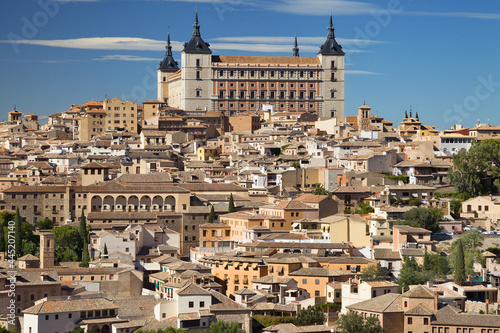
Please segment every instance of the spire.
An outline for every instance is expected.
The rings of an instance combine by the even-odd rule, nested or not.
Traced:
[[[168,32],[167,43],[166,48],[167,52],[166,50],[166,55],[168,55],[172,56],[172,48],[170,38],[170,32]]]
[[[183,52],[192,53],[210,53],[212,52],[209,47],[209,44],[207,43],[201,38],[200,27],[199,23],[197,10],[196,9],[195,20],[195,21],[193,25],[193,34],[191,40],[187,43],[184,44],[184,48]]]
[[[328,30],[328,34],[327,38],[335,38],[334,33],[333,21],[332,17],[332,13],[330,13],[330,20]]]
[[[198,14],[196,9],[195,20],[195,22],[193,26],[193,37],[198,36],[199,38],[200,34],[200,27],[198,19]]]
[[[330,14],[330,18],[328,30],[327,38],[324,44],[320,46],[320,49],[319,54],[338,55],[345,55],[340,44],[339,45],[335,39],[334,31],[332,14]]]
[[[299,49],[297,41],[297,35],[295,35],[295,41],[293,51],[293,57],[299,57]]]
[[[166,50],[164,58],[162,62],[160,62],[159,69],[162,70],[171,70],[176,71],[179,69],[178,64],[174,59],[172,55],[172,47],[170,39],[170,32],[168,32],[167,43],[166,47],[165,45]]]

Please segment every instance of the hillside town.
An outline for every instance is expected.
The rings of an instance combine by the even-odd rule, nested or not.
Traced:
[[[174,59],[169,34],[164,59],[159,59],[156,100],[133,101],[97,96],[49,116],[46,123],[33,111],[14,108],[0,125],[0,278],[4,287],[0,293],[0,327],[26,333],[98,332],[103,333],[155,332],[170,329],[211,331],[217,323],[235,328],[217,332],[316,333],[338,332],[435,333],[498,333],[500,329],[499,303],[500,271],[500,127],[481,122],[470,128],[457,124],[447,130],[436,130],[439,119],[420,119],[417,110],[402,110],[400,124],[373,113],[371,103],[361,103],[357,110],[344,109],[344,50],[336,39],[331,15],[324,43],[315,57],[301,57],[296,37],[289,56],[216,56],[202,37],[200,21],[196,12],[191,41],[185,42],[179,63]]]

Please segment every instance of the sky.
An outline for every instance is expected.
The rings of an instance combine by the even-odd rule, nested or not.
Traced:
[[[297,35],[301,56],[314,56],[326,38],[330,12],[333,16],[336,38],[346,52],[345,99],[345,116],[356,115],[358,107],[365,103],[373,108],[371,112],[397,124],[404,118],[405,110],[418,112],[421,121],[440,130],[449,128],[456,122],[470,127],[479,122],[500,125],[500,67],[499,60],[500,2],[488,0],[386,0],[380,1],[316,0],[113,0],[0,0],[0,122],[16,107],[18,111],[46,116],[67,110],[71,105],[117,97],[140,103],[145,100],[156,99],[156,70],[164,55],[167,34],[170,30],[175,59],[180,63],[182,44],[190,40],[196,10],[198,10],[202,38],[210,44],[214,54],[231,55],[271,55],[288,56],[292,55],[293,37]]]

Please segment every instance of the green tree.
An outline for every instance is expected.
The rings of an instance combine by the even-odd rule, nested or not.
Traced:
[[[398,276],[397,282],[399,286],[399,292],[403,292],[405,290],[409,290],[409,285],[424,284],[427,280],[427,275],[421,269],[416,261],[415,257],[409,257],[404,257],[404,262],[400,271],[399,278]]]
[[[22,223],[22,219],[19,212],[19,208],[17,206],[16,211],[16,213],[14,219],[14,235],[15,257],[16,259],[22,256],[22,232],[21,227]]]
[[[298,161],[294,161],[291,163],[291,167],[295,168],[296,169],[300,169],[301,167],[300,162]]]
[[[378,319],[378,318],[372,316],[367,318],[365,322],[362,315],[356,312],[350,311],[348,313],[340,315],[340,316],[337,322],[338,326],[336,332],[343,333],[381,333],[384,331]]]
[[[4,226],[0,224],[0,252],[5,252],[6,248],[6,244],[5,235]]]
[[[83,244],[82,255],[82,262],[80,263],[80,267],[87,267],[89,266],[90,258],[88,248],[88,244],[86,239],[85,239]]]
[[[320,183],[316,183],[312,185],[313,189],[311,192],[312,194],[317,195],[327,195],[328,193],[325,189],[323,185]]]
[[[87,240],[88,243],[88,235],[86,222],[86,218],[84,214],[84,210],[82,208],[81,218],[80,216],[79,232],[82,243],[83,243],[84,240]]]
[[[405,118],[408,118],[408,114],[406,109],[405,112]]]
[[[208,223],[213,223],[216,219],[217,217],[215,213],[214,207],[215,206],[211,205],[211,209],[208,217]]]
[[[179,328],[179,329],[171,327],[168,327],[164,329],[152,330],[144,330],[140,329],[134,332],[141,333],[185,333],[186,331],[182,329]],[[77,333],[79,333],[78,331]]]
[[[490,193],[497,193],[500,187],[500,140],[494,139],[487,139],[478,143],[476,142],[472,145],[468,151],[461,150],[453,156],[452,166],[448,171],[448,178],[452,185],[454,185],[457,192],[467,193],[474,197]]]
[[[244,331],[243,330],[239,328],[239,324],[236,322],[232,322],[218,321],[211,324],[210,327],[209,333],[244,333]]]
[[[365,202],[361,202],[358,204],[358,208],[354,211],[354,214],[368,214],[373,212],[374,210],[372,206],[369,203]]]
[[[380,281],[387,280],[389,277],[389,271],[387,268],[383,267],[379,264],[375,265],[372,265],[368,266],[362,270],[361,279],[364,281]]]
[[[78,261],[81,255],[83,244],[80,235],[78,227],[74,226],[67,225],[63,225],[56,228],[51,231],[54,233],[55,253],[55,258],[59,261]]]
[[[455,260],[454,273],[455,283],[461,286],[465,284],[466,280],[465,262],[463,246],[461,239],[457,240],[457,245],[455,249]]]
[[[306,309],[302,309],[297,315],[296,322],[295,320],[295,325],[299,326],[316,325],[322,325],[325,321],[325,315],[320,306],[316,305],[312,306],[310,304]]]
[[[449,271],[449,267],[447,258],[438,254],[433,253],[429,254],[426,249],[425,251],[423,264],[422,267],[423,273],[425,274],[428,281],[432,280],[434,278],[445,278]]]
[[[410,206],[419,206],[420,204],[420,200],[417,198],[411,197],[413,198],[409,199],[408,204]]]
[[[49,230],[53,229],[54,225],[54,223],[50,218],[46,217],[45,219],[41,220],[36,223],[36,227],[41,230]]]
[[[450,209],[452,213],[453,216],[454,214],[454,217],[459,217],[462,209],[462,201],[461,201],[457,199],[454,199],[450,201]]]
[[[232,193],[231,193],[229,198],[228,209],[228,213],[232,213],[236,211],[235,205],[234,203],[234,199]]]
[[[107,258],[108,256],[108,252],[107,245],[105,242],[103,252],[103,256]]]
[[[482,246],[483,239],[483,235],[476,229],[472,229],[465,232],[460,235],[459,238],[461,241],[464,254],[465,270],[466,275],[474,275],[474,263],[478,262],[479,263],[484,264],[484,258],[481,253],[480,249]],[[448,255],[449,266],[453,268],[456,266],[455,261],[457,253],[456,248],[458,246],[458,242],[456,241],[452,243],[449,249],[449,257]]]
[[[423,228],[431,231],[432,232],[437,232],[440,230],[439,223],[443,217],[443,213],[439,209],[435,207],[430,207],[428,208],[414,208],[408,211],[403,214],[403,221],[398,220],[399,224],[409,225],[410,226]]]

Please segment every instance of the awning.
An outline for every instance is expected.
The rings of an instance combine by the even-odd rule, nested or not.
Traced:
[[[246,269],[249,265],[249,263],[243,263],[242,265],[243,269]]]
[[[239,262],[234,262],[233,265],[234,268],[238,268],[240,264]]]
[[[223,262],[222,264],[223,268],[226,268],[228,266],[228,262]]]
[[[258,267],[258,263],[253,263],[252,266],[253,269],[256,269]]]

